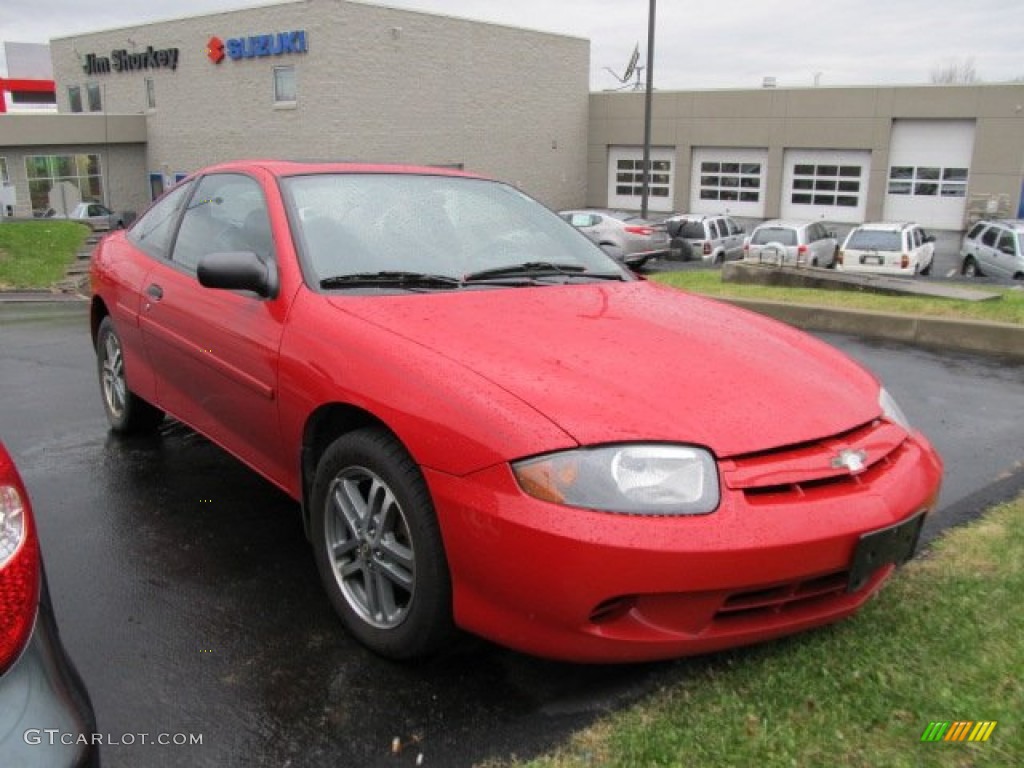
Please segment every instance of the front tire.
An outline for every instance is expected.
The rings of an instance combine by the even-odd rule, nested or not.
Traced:
[[[318,463],[312,491],[311,535],[316,564],[332,605],[351,634],[368,648],[383,656],[395,659],[421,658],[437,652],[454,634],[450,577],[436,514],[421,472],[399,441],[383,428],[365,428],[341,436],[326,449]]]
[[[130,392],[127,382],[121,341],[112,320],[109,316],[103,319],[98,329],[96,346],[97,358],[97,367],[104,410],[112,432],[122,434],[135,434],[155,431],[164,418],[164,412]]]

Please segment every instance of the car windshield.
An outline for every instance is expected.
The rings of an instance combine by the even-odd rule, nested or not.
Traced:
[[[891,231],[869,230],[859,229],[852,232],[846,244],[845,248],[863,250],[898,251],[902,249],[900,232]]]
[[[282,183],[309,284],[323,287],[364,286],[372,275],[387,275],[386,284],[408,284],[411,273],[429,277],[432,283],[488,273],[495,276],[494,282],[521,285],[527,278],[551,282],[584,279],[589,275],[631,279],[617,263],[559,216],[509,185],[492,181],[460,177],[379,173],[374,174],[340,173],[285,177]],[[537,269],[536,265],[559,265],[560,269]],[[351,274],[360,276],[360,280],[338,280]],[[403,281],[394,281],[393,274],[403,274]],[[488,284],[478,279],[473,285]]]
[[[779,243],[786,246],[792,246],[797,244],[796,230],[790,228],[776,227],[760,227],[755,230],[751,237],[751,244],[762,245],[773,243]]]

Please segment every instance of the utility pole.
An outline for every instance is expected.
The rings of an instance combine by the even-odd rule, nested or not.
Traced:
[[[650,188],[652,100],[655,26],[656,0],[650,0],[649,7],[649,15],[647,53],[645,106],[644,142],[643,157],[642,196],[641,217],[646,218],[648,214],[648,208]]]

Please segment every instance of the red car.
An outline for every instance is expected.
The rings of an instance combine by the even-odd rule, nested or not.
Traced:
[[[240,162],[203,169],[167,193],[129,228],[105,237],[93,255],[91,325],[104,407],[114,432],[153,430],[167,413],[208,437],[298,500],[326,592],[347,628],[373,651],[399,659],[426,655],[444,646],[457,627],[531,654],[578,661],[613,662],[675,657],[766,640],[850,616],[912,552],[924,517],[936,504],[942,470],[940,459],[872,375],[823,342],[767,319],[637,278],[552,212],[509,185],[456,171],[398,166]]]

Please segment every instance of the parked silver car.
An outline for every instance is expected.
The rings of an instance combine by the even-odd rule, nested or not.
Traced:
[[[669,255],[669,238],[664,223],[654,223],[628,211],[587,209],[562,211],[559,215],[616,258],[631,268],[640,268],[650,259]]]
[[[675,215],[663,220],[670,237],[671,258],[687,261],[698,258],[716,265],[728,260],[742,258],[745,230],[730,217],[722,215],[708,215],[687,213]]]
[[[827,229],[823,223],[791,220],[769,220],[756,227],[744,245],[744,258],[749,261],[783,265],[823,267],[834,267],[839,251],[835,232]]]
[[[134,212],[125,211],[117,212],[112,211],[105,206],[95,201],[86,201],[76,204],[66,217],[53,209],[49,209],[46,214],[46,218],[64,218],[87,224],[93,231],[105,231],[123,228],[134,220],[135,216]]]
[[[1024,279],[1024,220],[990,220],[980,221],[973,226],[964,237],[960,253],[962,261],[961,272],[967,276],[988,275],[996,277]]]

